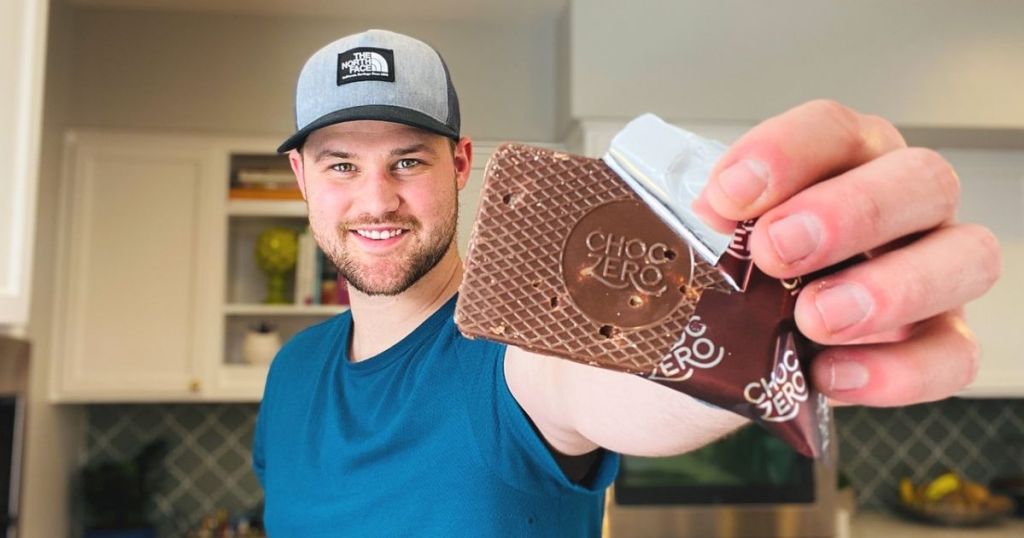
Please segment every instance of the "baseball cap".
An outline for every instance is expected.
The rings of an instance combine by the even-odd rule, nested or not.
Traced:
[[[400,123],[420,128],[457,140],[460,132],[460,117],[458,99],[445,62],[437,51],[422,41],[390,31],[373,29],[341,38],[320,49],[309,58],[300,72],[296,88],[295,101],[296,132],[283,142],[276,151],[283,153],[300,146],[312,131],[332,124],[357,120],[378,120]]]

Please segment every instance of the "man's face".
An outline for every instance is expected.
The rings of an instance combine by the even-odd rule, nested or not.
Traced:
[[[318,129],[308,137],[300,153],[296,150],[290,153],[291,164],[308,205],[311,229],[318,244],[352,286],[367,295],[396,295],[406,290],[434,267],[452,245],[456,227],[457,193],[467,182],[470,166],[471,144],[468,139],[461,140],[453,151],[448,138],[404,125],[377,121],[352,121]]]

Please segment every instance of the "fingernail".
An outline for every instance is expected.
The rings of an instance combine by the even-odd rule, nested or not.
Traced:
[[[718,183],[724,194],[728,197],[740,208],[745,208],[755,201],[766,189],[768,183],[769,167],[764,163],[757,160],[745,160],[734,164],[719,174]]]
[[[861,389],[869,382],[869,372],[867,368],[861,364],[852,360],[846,359],[839,359],[833,358],[831,361],[829,389],[837,391]]]
[[[853,283],[841,283],[832,287],[827,288],[818,292],[815,298],[815,304],[827,329],[832,333],[837,333],[861,321],[867,317],[873,306],[873,301],[870,295],[863,286]]]
[[[818,247],[821,237],[821,229],[817,218],[809,214],[803,213],[798,213],[775,222],[770,226],[768,232],[772,243],[780,260],[787,264],[794,263],[812,254]]]

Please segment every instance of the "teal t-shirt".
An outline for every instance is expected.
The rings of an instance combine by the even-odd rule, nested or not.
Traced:
[[[254,469],[265,491],[265,524],[270,537],[409,536],[558,536],[600,536],[605,489],[618,471],[618,455],[605,453],[586,488],[568,480],[507,388],[503,369],[505,345],[464,338],[454,325],[454,297],[407,337],[375,357],[352,364],[348,356],[352,319],[348,312],[304,330],[284,346],[272,364],[257,421],[253,452]]]

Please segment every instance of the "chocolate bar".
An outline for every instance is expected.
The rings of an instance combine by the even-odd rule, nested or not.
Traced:
[[[813,349],[794,327],[793,309],[801,281],[775,279],[763,274],[751,263],[746,241],[754,222],[741,223],[718,263],[712,265],[670,227],[603,161],[525,145],[506,144],[499,147],[487,165],[480,206],[471,238],[455,319],[463,334],[511,344],[534,352],[637,375],[745,416],[772,430],[806,456],[823,455],[829,440],[828,403],[809,384],[805,365]]]

